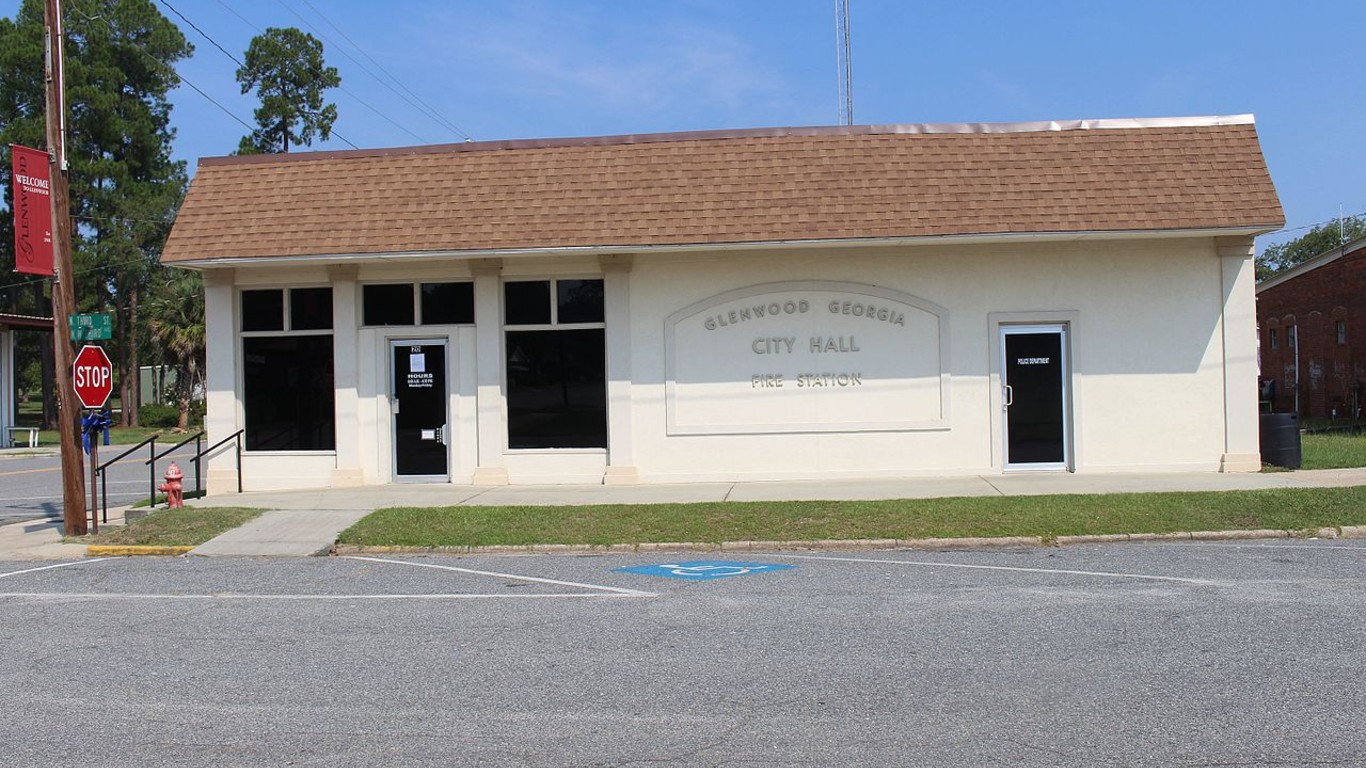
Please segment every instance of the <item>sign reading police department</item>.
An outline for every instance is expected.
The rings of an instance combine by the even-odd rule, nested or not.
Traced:
[[[678,311],[666,320],[666,413],[669,434],[726,434],[883,431],[946,428],[948,411],[947,310],[923,299],[878,287],[852,283],[811,281],[766,284],[720,294]]]

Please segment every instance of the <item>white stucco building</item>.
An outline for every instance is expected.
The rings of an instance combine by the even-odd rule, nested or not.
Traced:
[[[422,481],[460,483],[619,483],[977,474],[1019,471],[1258,471],[1253,237],[1281,226],[1283,217],[1249,116],[1061,123],[780,129],[472,144],[202,160],[164,254],[165,263],[203,270],[206,288],[210,441],[244,430],[243,486],[250,490]],[[236,487],[234,457],[225,452],[208,465],[211,492]]]

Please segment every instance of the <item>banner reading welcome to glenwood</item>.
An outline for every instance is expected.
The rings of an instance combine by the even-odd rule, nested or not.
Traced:
[[[52,238],[49,157],[47,152],[12,144],[13,209],[15,234],[15,268],[17,272],[50,276],[54,274],[53,242]]]

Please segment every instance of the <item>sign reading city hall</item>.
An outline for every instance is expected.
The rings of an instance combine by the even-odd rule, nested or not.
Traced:
[[[808,281],[764,284],[721,294],[680,310],[666,320],[666,411],[669,435],[884,431],[947,428],[948,424],[947,309],[901,292],[856,283]]]

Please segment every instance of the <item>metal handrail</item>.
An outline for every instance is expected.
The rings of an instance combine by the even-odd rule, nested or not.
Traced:
[[[205,430],[200,430],[189,437],[167,449],[160,454],[155,454],[146,463],[149,467],[149,473],[152,483],[152,491],[149,501],[149,506],[155,506],[155,462],[179,448],[184,446],[191,442],[196,442],[196,455],[193,460],[195,464],[195,482],[196,494],[202,490],[200,466],[199,451],[202,439],[206,434]]]
[[[209,447],[202,450],[195,455],[196,467],[200,458],[208,454],[229,441],[236,440],[235,452],[236,454],[236,463],[238,486],[238,493],[242,493],[241,455],[242,455],[241,437],[244,433],[245,429],[239,429],[238,431]]]
[[[176,449],[181,447],[192,441],[200,440],[206,434],[202,429],[193,435],[167,449],[144,463],[150,463],[163,457]]]
[[[107,468],[147,444],[151,444],[150,452],[155,456],[155,442],[161,433],[155,433],[117,456],[99,465],[97,469],[101,491],[101,517],[103,523],[108,523],[107,514],[108,505],[107,500],[107,491],[106,472]]]

